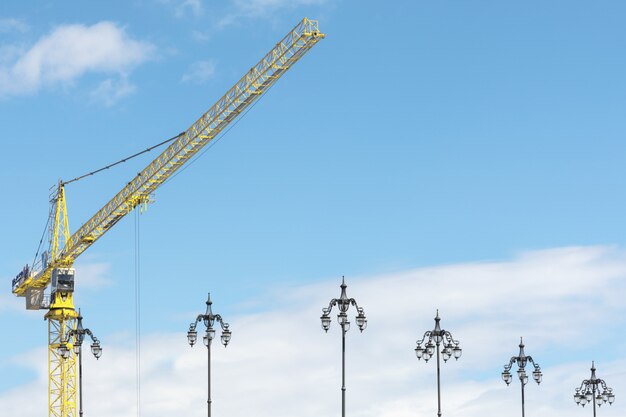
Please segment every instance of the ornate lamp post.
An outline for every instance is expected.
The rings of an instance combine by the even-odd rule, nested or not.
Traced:
[[[91,351],[95,358],[98,360],[102,353],[102,348],[98,339],[95,337],[90,329],[84,329],[82,322],[83,317],[82,317],[79,309],[79,315],[77,319],[77,325],[76,329],[71,329],[61,341],[58,351],[59,355],[65,359],[69,358],[71,353],[70,348],[68,345],[73,337],[74,340],[71,349],[78,357],[79,369],[79,416],[83,417],[82,374],[82,344],[87,334],[92,340]]]
[[[350,327],[347,314],[350,305],[354,306],[357,310],[357,314],[355,318],[357,326],[361,332],[367,327],[367,320],[364,314],[363,308],[359,307],[355,299],[347,297],[345,280],[342,276],[341,292],[340,299],[333,298],[330,302],[328,307],[322,309],[323,315],[320,317],[323,330],[327,332],[330,328],[331,320],[330,314],[334,306],[337,306],[339,310],[338,318],[338,322],[341,327],[342,333],[342,413],[342,417],[345,417],[345,393],[346,389],[345,380],[345,336]]]
[[[231,332],[229,329],[229,324],[224,322],[222,318],[219,314],[213,314],[212,309],[212,302],[209,294],[206,302],[207,308],[205,314],[201,314],[196,318],[195,322],[191,323],[187,334],[188,342],[192,348],[197,340],[197,334],[196,327],[199,322],[202,321],[206,328],[206,332],[203,338],[204,343],[207,348],[208,362],[208,395],[207,399],[208,417],[211,417],[211,343],[215,336],[216,332],[213,326],[217,321],[220,325],[222,330],[221,339],[222,344],[226,347],[229,343],[231,339]]]
[[[457,360],[462,356],[462,350],[459,345],[459,341],[455,340],[449,331],[441,329],[440,324],[440,317],[437,309],[437,314],[435,318],[435,329],[425,332],[421,340],[417,340],[417,346],[415,350],[416,355],[419,360],[423,359],[427,362],[436,352],[437,358],[437,381],[438,403],[438,411],[437,415],[441,417],[440,371],[440,352],[445,362],[453,357]],[[443,348],[440,347],[443,343]]]
[[[592,402],[593,404],[593,415],[596,416],[596,404],[599,406],[608,402],[611,406],[615,400],[615,396],[612,391],[612,388],[607,387],[605,381],[596,377],[596,370],[594,362],[592,362],[591,375],[590,379],[583,380],[580,387],[575,390],[574,398],[576,403],[584,407],[587,403]]]
[[[514,363],[517,363],[518,367],[517,374],[521,384],[522,413],[522,417],[525,417],[525,409],[524,388],[528,381],[528,375],[526,374],[525,367],[527,363],[531,363],[535,367],[532,373],[534,381],[539,385],[543,377],[541,371],[539,364],[535,363],[531,356],[526,356],[524,352],[524,345],[521,337],[519,346],[520,350],[518,356],[512,357],[507,365],[504,366],[504,370],[502,373],[502,378],[507,385],[508,386],[512,381],[511,369]]]

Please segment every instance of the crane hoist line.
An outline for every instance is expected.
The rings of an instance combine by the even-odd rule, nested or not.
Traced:
[[[139,205],[147,204],[152,193],[186,164],[204,147],[221,133],[234,120],[248,109],[258,98],[272,87],[276,81],[320,40],[326,36],[319,30],[317,21],[304,18],[206,112],[186,130],[174,139],[170,145],[76,231],[70,235],[64,184],[61,180],[52,190],[50,197],[50,210],[48,224],[49,247],[31,266],[27,266],[12,280],[12,291],[16,296],[25,298],[26,308],[30,310],[46,310],[48,325],[49,417],[75,417],[77,400],[76,377],[76,357],[73,353],[66,359],[57,352],[62,344],[72,348],[74,342],[71,330],[76,328],[78,314],[74,306],[74,261],[87,249],[124,217]],[[49,296],[43,294],[50,287]]]

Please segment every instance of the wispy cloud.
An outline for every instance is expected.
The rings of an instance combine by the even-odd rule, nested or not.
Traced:
[[[34,45],[17,56],[15,61],[11,63],[4,62],[0,69],[0,97],[32,94],[44,88],[71,85],[82,76],[89,73],[107,74],[116,77],[117,82],[105,82],[97,88],[95,94],[100,90],[108,90],[108,99],[124,96],[132,90],[126,77],[136,67],[154,56],[155,47],[148,42],[132,39],[124,29],[111,22],[102,22],[89,26],[76,24],[60,26],[47,35],[38,40]]]
[[[11,33],[15,32],[22,33],[27,32],[30,28],[26,23],[21,20],[13,18],[4,18],[0,20],[0,33]]]
[[[187,71],[182,77],[181,82],[203,83],[210,79],[214,76],[216,67],[215,63],[212,61],[199,61],[192,64]]]
[[[79,285],[81,289],[94,290],[108,287],[113,285],[113,281],[109,278],[110,264],[105,262],[81,262],[76,265],[80,269]],[[26,309],[25,298],[15,296],[11,293],[6,294],[0,294],[0,316],[17,314],[30,315]],[[7,278],[4,282],[11,282]]]
[[[304,6],[318,5],[328,3],[329,0],[233,0],[233,3],[239,12],[247,16],[258,17],[264,17],[269,16],[276,11],[280,9],[293,8]]]
[[[182,0],[178,5],[176,10],[179,17],[184,17],[188,12],[195,16],[199,16],[202,15],[204,10],[202,0]]]
[[[215,18],[215,8],[219,9],[222,14],[215,19],[215,28],[221,29],[242,21],[242,19],[275,18],[277,13],[282,10],[292,10],[300,7],[315,6],[323,5],[333,3],[333,0],[228,0],[220,2],[219,5],[205,0],[157,0],[158,2],[167,6],[173,11],[173,15],[177,18],[196,17],[204,17],[209,16]],[[208,35],[204,32],[196,32],[193,33],[196,40],[204,40]]]
[[[174,12],[174,16],[178,18],[183,18],[188,16],[201,17],[204,13],[204,5],[202,0],[157,0],[158,2],[167,6],[171,8]]]
[[[435,363],[418,362],[413,353],[416,339],[434,326],[435,309],[440,308],[442,326],[460,340],[464,351],[461,360],[442,365],[444,415],[452,417],[500,417],[505,414],[515,415],[519,409],[519,386],[507,388],[500,378],[501,366],[516,352],[520,335],[525,337],[528,352],[543,366],[544,383],[527,387],[527,413],[540,417],[568,416],[574,409],[573,390],[589,373],[590,360],[596,359],[600,376],[614,387],[626,386],[626,361],[611,356],[604,348],[611,339],[622,349],[626,344],[623,334],[626,305],[626,252],[608,247],[575,247],[525,253],[510,261],[452,265],[419,269],[382,276],[347,278],[348,296],[356,298],[369,319],[369,326],[361,335],[354,326],[347,335],[348,408],[351,414],[362,417],[410,417],[436,414]],[[320,309],[339,294],[339,279],[278,291],[268,299],[269,311],[227,318],[234,333],[231,345],[226,350],[216,341],[212,355],[214,412],[235,417],[297,416],[308,417],[336,414],[340,407],[340,333],[335,320],[326,335],[319,326]],[[142,407],[144,414],[156,417],[175,415],[202,416],[206,411],[206,351],[202,345],[190,349],[186,343],[184,322],[180,333],[146,335],[142,344]],[[105,351],[100,361],[85,361],[85,403],[93,416],[134,416],[134,351],[122,337],[102,335]],[[45,399],[45,384],[39,383],[0,393],[0,409],[18,412],[25,417],[40,415],[43,410],[19,410],[18,400],[28,395]],[[617,405],[601,409],[604,416],[623,416],[624,407]],[[45,380],[45,372],[37,365],[34,370]],[[219,300],[214,300],[215,312],[221,312]],[[117,398],[103,403],[97,398]]]
[[[210,32],[206,31],[194,30],[192,33],[193,39],[199,42],[206,42],[210,40],[211,38]]]
[[[0,294],[0,313],[10,313],[21,312],[25,311],[25,303],[24,298],[18,298],[10,294]],[[5,280],[6,283],[10,280]]]
[[[129,82],[127,76],[121,76],[118,78],[109,78],[102,81],[97,88],[92,91],[90,95],[94,101],[103,103],[106,107],[111,107],[121,99],[135,92],[136,88],[134,85]]]
[[[293,9],[305,6],[316,6],[327,4],[332,2],[332,0],[231,0],[232,7],[232,11],[220,18],[217,24],[217,28],[224,28],[241,21],[243,19],[274,18],[279,11],[286,9]]]
[[[109,278],[110,264],[105,262],[89,262],[85,263],[81,262],[76,264],[76,268],[80,270],[80,277],[78,278],[81,288],[90,289],[98,289],[111,286],[113,281]]]

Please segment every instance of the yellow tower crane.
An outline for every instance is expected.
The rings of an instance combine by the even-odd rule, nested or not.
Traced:
[[[155,159],[74,233],[70,235],[66,205],[64,182],[60,181],[51,195],[49,249],[31,266],[26,266],[12,282],[12,291],[16,296],[25,297],[27,310],[47,309],[45,316],[48,322],[49,417],[77,417],[77,376],[76,357],[72,350],[71,330],[75,330],[78,314],[73,303],[74,281],[73,264],[77,257],[126,215],[139,205],[147,203],[150,195],[265,92],[298,60],[325,35],[319,31],[317,21],[305,18],[300,22],[205,113],[194,124],[181,134]],[[65,359],[58,350],[62,343],[69,347],[70,355]],[[43,295],[49,285],[50,289],[49,299]]]

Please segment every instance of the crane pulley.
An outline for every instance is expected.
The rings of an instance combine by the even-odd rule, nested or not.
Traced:
[[[73,333],[78,315],[73,303],[74,283],[73,263],[81,254],[125,216],[139,205],[147,203],[152,193],[221,132],[264,93],[296,62],[325,35],[319,31],[318,22],[304,18],[206,112],[185,131],[178,136],[168,147],[75,232],[70,235],[65,194],[64,183],[60,181],[50,197],[51,207],[49,222],[50,247],[31,267],[25,267],[12,282],[12,291],[16,296],[25,297],[27,309],[46,309],[49,331],[48,343],[49,369],[49,417],[75,417],[77,400],[76,383],[76,356],[72,354],[66,358],[59,354],[58,349]],[[44,291],[51,286],[49,300],[44,297]]]

